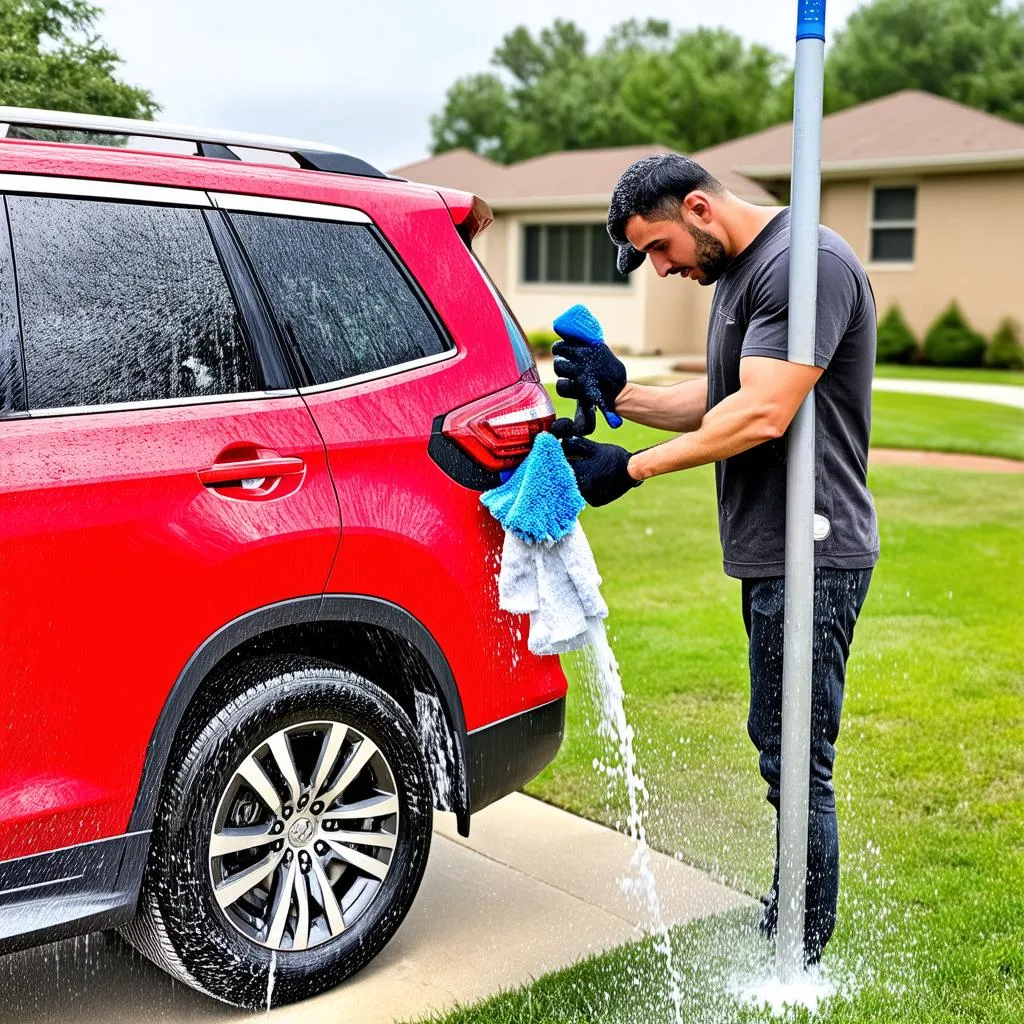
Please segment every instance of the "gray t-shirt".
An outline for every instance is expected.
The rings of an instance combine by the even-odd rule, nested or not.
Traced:
[[[815,387],[816,513],[828,523],[828,536],[815,542],[815,566],[852,569],[873,567],[879,556],[879,542],[874,504],[866,482],[871,412],[871,388],[876,352],[876,309],[868,277],[849,245],[830,229],[820,227],[815,364],[825,370]],[[717,284],[708,323],[708,409],[740,389],[740,357],[763,356],[786,360],[788,345],[789,238],[790,212],[787,208],[774,217],[749,246],[735,258]],[[784,575],[787,434],[716,464],[720,532],[726,573],[739,579]]]

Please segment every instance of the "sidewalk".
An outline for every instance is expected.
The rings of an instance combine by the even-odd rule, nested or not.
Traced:
[[[875,390],[968,399],[1024,408],[1024,387],[1012,385],[929,380],[921,379],[875,378],[872,385]],[[673,377],[681,381],[699,374],[699,363],[694,357],[672,356],[624,356],[622,360],[630,380],[640,382]],[[547,384],[554,383],[556,379],[551,359],[537,360],[542,382]],[[692,372],[675,373],[671,367],[680,362],[692,367]]]
[[[473,817],[471,838],[458,837],[451,815],[439,815],[426,876],[410,914],[389,946],[365,969],[330,993],[267,1014],[272,1021],[300,1024],[353,1021],[363,1024],[391,1024],[395,1020],[412,1020],[527,983],[548,972],[638,937],[643,908],[620,892],[619,879],[628,876],[634,843],[619,833],[520,794],[512,794]],[[91,1024],[212,1021],[253,1021],[258,1015],[236,1011],[177,984],[114,937],[95,935],[0,958],[0,1020],[29,1024],[66,1020]],[[668,923],[677,923],[744,906],[756,906],[753,900],[662,854],[651,854],[663,913]]]

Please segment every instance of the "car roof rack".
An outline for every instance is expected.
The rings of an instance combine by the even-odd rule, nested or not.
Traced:
[[[155,121],[91,115],[20,107],[0,106],[0,138],[29,139],[123,148],[136,148],[221,159],[232,159],[251,162],[264,162],[332,173],[381,178],[390,177],[367,162],[339,148],[312,142],[248,133],[214,130]]]

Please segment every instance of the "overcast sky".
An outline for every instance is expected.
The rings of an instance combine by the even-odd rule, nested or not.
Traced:
[[[796,0],[715,0],[703,3],[594,0],[519,0],[497,3],[475,0],[103,0],[94,0],[104,11],[99,31],[124,60],[120,73],[125,81],[150,89],[162,107],[161,120],[290,136],[338,145],[387,170],[428,155],[428,116],[441,108],[447,88],[458,76],[489,69],[489,56],[504,34],[522,23],[537,31],[559,17],[573,20],[585,30],[592,47],[602,40],[610,27],[629,16],[664,18],[677,27],[723,26],[788,55],[793,54]],[[828,32],[840,26],[862,0],[828,0]]]

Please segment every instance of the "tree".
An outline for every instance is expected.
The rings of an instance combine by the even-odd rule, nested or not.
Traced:
[[[491,57],[496,72],[462,77],[449,90],[443,110],[431,118],[432,153],[462,146],[507,163],[557,150],[659,142],[682,151],[694,151],[764,127],[778,119],[775,94],[785,70],[784,58],[760,45],[747,47],[739,37],[723,30],[701,29],[673,34],[667,21],[630,19],[614,28],[596,52],[588,52],[585,34],[573,23],[558,20],[535,37],[523,26],[506,35]]]
[[[39,107],[76,112],[149,119],[160,109],[148,91],[128,85],[114,76],[121,59],[93,31],[100,9],[83,0],[0,0],[0,103],[13,106]]]
[[[999,0],[878,0],[855,11],[833,40],[826,64],[826,111],[833,111],[910,87],[929,92],[1017,121],[1024,121],[1024,11],[1020,5]]]

